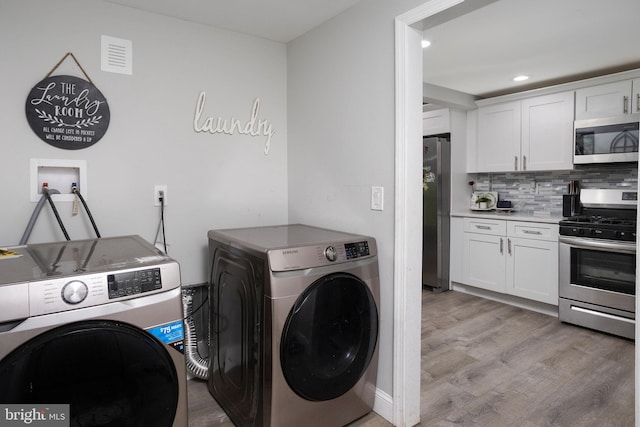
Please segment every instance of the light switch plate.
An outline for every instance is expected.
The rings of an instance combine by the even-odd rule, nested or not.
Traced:
[[[375,210],[382,211],[384,208],[384,187],[378,186],[371,186],[371,210]]]

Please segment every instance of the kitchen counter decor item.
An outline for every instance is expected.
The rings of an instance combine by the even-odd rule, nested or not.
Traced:
[[[495,210],[498,198],[498,192],[473,192],[471,198],[470,209],[474,211],[486,211]]]
[[[576,180],[571,180],[568,185],[567,189],[568,193],[563,195],[563,217],[571,217],[576,215],[580,213],[581,208],[580,201],[580,181]]]
[[[25,108],[26,118],[31,128],[37,136],[45,142],[57,148],[73,150],[86,148],[98,142],[106,133],[110,119],[110,110],[105,97],[95,86],[73,54],[69,51],[44,78],[33,87],[27,97]],[[50,76],[68,56],[71,56],[87,79],[66,75]]]

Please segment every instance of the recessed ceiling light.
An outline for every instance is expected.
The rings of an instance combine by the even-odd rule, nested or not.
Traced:
[[[432,43],[426,40],[422,40],[422,48],[425,48],[430,46],[431,44]]]
[[[518,82],[520,82],[528,80],[530,77],[526,75],[520,75],[513,78],[513,81]]]

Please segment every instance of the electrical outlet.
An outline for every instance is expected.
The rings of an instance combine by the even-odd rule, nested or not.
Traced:
[[[160,199],[160,194],[161,190],[163,192],[164,200],[164,206],[167,206],[167,186],[165,185],[155,185],[154,188],[154,206],[161,206]]]

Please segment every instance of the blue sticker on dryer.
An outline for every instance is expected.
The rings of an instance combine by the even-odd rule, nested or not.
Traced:
[[[162,342],[167,344],[171,344],[180,341],[184,341],[184,329],[183,322],[180,320],[148,329],[148,331]]]

